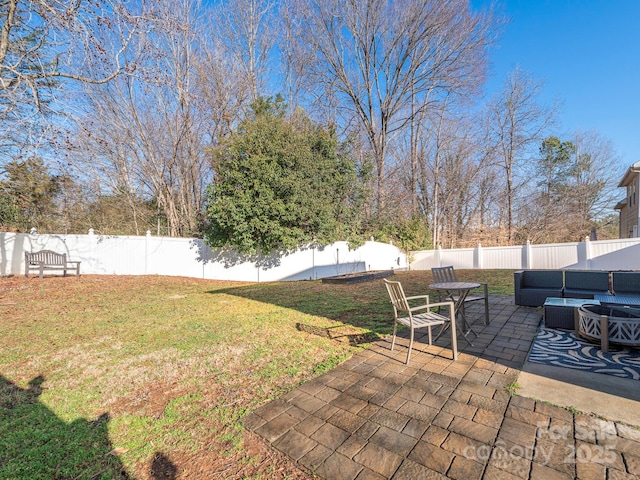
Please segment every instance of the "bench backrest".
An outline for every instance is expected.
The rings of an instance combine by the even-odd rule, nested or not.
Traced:
[[[42,263],[48,265],[62,265],[66,264],[66,253],[62,254],[57,253],[49,250],[43,250],[36,252],[25,252],[25,260],[27,264],[37,264]]]

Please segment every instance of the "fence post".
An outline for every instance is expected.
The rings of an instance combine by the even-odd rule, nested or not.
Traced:
[[[593,269],[592,268],[592,254],[591,250],[590,237],[586,235],[585,240],[585,246],[586,268],[589,270]]]
[[[579,242],[577,246],[577,263],[579,268],[586,269],[590,269],[591,264],[590,241],[589,237],[585,237],[584,241]]]
[[[441,262],[442,254],[442,249],[440,245],[438,245],[436,250],[435,261],[437,267],[441,267],[442,265],[442,260]]]
[[[89,241],[90,245],[90,258],[88,262],[88,271],[84,273],[98,273],[98,265],[97,242],[95,236],[95,232],[93,228],[90,228],[88,232]],[[83,263],[83,269],[87,268]]]
[[[533,261],[532,254],[532,250],[530,240],[527,240],[526,243],[524,250],[524,263],[523,267],[526,269],[532,269]]]
[[[474,253],[474,269],[483,269],[483,254],[482,247],[481,243],[478,243]]]
[[[146,276],[148,273],[148,267],[149,247],[149,242],[151,238],[151,231],[147,229],[145,239],[145,253],[144,268],[144,272]]]

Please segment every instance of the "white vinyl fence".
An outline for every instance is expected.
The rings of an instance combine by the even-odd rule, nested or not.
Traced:
[[[410,270],[427,270],[436,267],[452,265],[459,269],[582,269],[611,271],[616,270],[640,270],[640,238],[590,241],[587,237],[584,242],[538,245],[527,244],[522,246],[494,247],[482,247],[444,250],[440,249],[411,252]]]
[[[45,249],[67,254],[68,260],[81,261],[81,274],[152,275],[182,276],[209,279],[260,282],[268,281],[316,279],[359,272],[407,268],[406,255],[395,246],[371,241],[354,250],[349,250],[347,242],[338,242],[322,248],[307,248],[288,255],[248,258],[232,252],[213,251],[199,239],[157,237],[123,236],[85,235],[27,234],[0,232],[0,276],[24,274],[24,252],[33,252]]]

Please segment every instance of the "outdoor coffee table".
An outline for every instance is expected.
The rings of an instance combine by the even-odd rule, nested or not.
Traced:
[[[600,301],[592,299],[563,298],[547,297],[543,306],[544,310],[545,327],[571,330],[575,328],[575,309],[584,305],[600,305]]]

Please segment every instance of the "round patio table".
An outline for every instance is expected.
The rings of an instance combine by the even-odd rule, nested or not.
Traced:
[[[464,309],[464,301],[471,290],[481,287],[480,283],[472,282],[443,282],[439,283],[430,284],[428,288],[438,291],[443,296],[454,302],[455,317],[459,316],[461,321],[456,323],[462,334],[470,345],[474,346],[467,336],[471,333],[477,337],[477,333],[473,330],[466,320]]]

